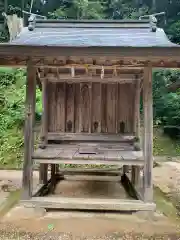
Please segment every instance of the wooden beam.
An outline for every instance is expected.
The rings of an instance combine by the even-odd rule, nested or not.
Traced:
[[[134,125],[133,129],[136,137],[139,139],[140,137],[140,90],[141,92],[140,85],[141,81],[142,80],[138,79],[135,84],[134,97]],[[137,185],[139,184],[140,173],[140,169],[139,166],[132,166],[132,174],[131,181],[132,179],[132,184]]]
[[[65,164],[84,165],[104,165],[111,166],[115,165],[120,166],[126,165],[128,166],[133,165],[144,166],[144,164],[143,153],[142,155],[140,151],[139,153],[139,156],[132,155],[126,156],[126,159],[119,157],[119,159],[114,159],[109,158],[109,160],[107,159],[104,160],[98,156],[97,155],[97,159],[93,158],[95,159],[88,158],[88,156],[84,159],[81,157],[79,160],[77,157],[73,158],[66,158],[66,159],[62,157],[56,158],[51,159],[47,157],[48,158],[41,158],[34,156],[33,158],[36,163],[53,164]]]
[[[152,69],[150,65],[149,67],[145,68],[144,73],[143,97],[144,117],[144,162],[144,177],[143,175],[144,181],[144,201],[147,202],[152,202],[153,200],[153,183],[152,179],[153,163],[153,119],[152,98]]]
[[[47,87],[48,83],[48,79],[46,77],[42,83],[42,102],[43,108],[42,121],[41,138],[42,142],[41,143],[41,148],[45,148],[48,140],[47,137],[48,139],[48,85]]]
[[[25,138],[24,143],[25,151],[24,156],[23,177],[23,182],[22,187],[23,189],[22,194],[22,198],[24,199],[28,199],[32,196],[33,186],[33,182],[32,184],[33,178],[32,176],[33,172],[33,165],[32,154],[34,146],[34,136],[33,129],[35,117],[35,112],[36,92],[36,70],[33,65],[31,61],[29,61],[27,68],[27,75],[26,96],[26,110],[25,131]]]
[[[27,207],[33,207],[38,206],[43,208],[52,209],[52,208],[57,209],[70,209],[99,210],[103,210],[122,211],[150,211],[155,210],[155,204],[151,203],[145,203],[142,201],[138,200],[110,199],[99,199],[93,198],[95,199],[83,198],[79,198],[51,197],[33,197],[31,200],[27,201],[21,201],[22,204]]]
[[[75,175],[66,175],[66,173],[64,176],[64,180],[69,181],[95,181],[110,182],[116,182],[120,183],[121,179],[120,173],[119,176],[101,176],[97,175],[99,176],[93,175],[77,175],[79,174]]]
[[[180,48],[174,45],[174,47],[134,47],[74,47],[66,47],[62,46],[58,47],[52,46],[36,46],[20,45],[16,45],[5,43],[0,45],[0,54],[2,58],[7,57],[14,57],[23,58],[34,57],[39,58],[50,56],[55,57],[59,57],[59,52],[63,56],[67,57],[70,56],[94,57],[98,58],[106,56],[115,58],[118,57],[122,60],[131,60],[142,61],[142,66],[144,66],[143,61],[146,61],[146,67],[148,62],[155,62],[160,61],[159,66],[155,65],[154,67],[169,67],[172,65],[178,67],[176,63],[180,63],[179,57],[180,53]],[[166,66],[165,65],[166,61],[167,62]],[[136,64],[131,64],[134,65]]]
[[[46,78],[42,83],[42,98],[43,112],[42,116],[41,131],[41,141],[40,148],[44,149],[44,147],[45,149],[48,141],[47,139],[49,137],[47,136],[48,130],[48,91],[47,87],[48,81]],[[47,174],[48,176],[48,164],[40,164],[39,171],[39,183],[42,184],[46,184],[48,179]]]
[[[134,125],[133,129],[136,137],[139,138],[140,136],[140,93],[141,89],[139,88],[141,88],[140,83],[141,85],[141,79],[137,79],[137,80],[134,84],[135,88],[134,93]]]
[[[143,68],[148,66],[150,62],[153,68],[180,68],[180,63],[179,56],[173,55],[174,49],[171,56],[166,57],[164,53],[156,57],[147,57],[147,55],[139,58],[137,52],[137,56],[133,55],[126,58],[120,53],[119,55],[117,51],[114,57],[107,54],[108,58],[108,64],[106,64],[107,60],[104,58],[105,54],[103,56],[104,59],[102,61],[102,56],[98,55],[98,54],[90,56],[86,55],[79,56],[78,52],[76,56],[71,55],[72,60],[72,64],[66,64],[65,58],[70,57],[65,55],[48,57],[48,55],[42,55],[38,56],[34,53],[32,56],[33,60],[33,64],[37,67],[54,68],[58,68],[62,69],[74,66],[77,69],[81,69],[87,66],[90,69],[94,68],[98,69],[102,69],[102,65],[106,69],[112,69],[116,68],[118,72],[119,71],[133,72],[134,74],[143,72]],[[22,54],[24,55],[17,54],[17,55],[9,53],[9,55],[1,55],[0,60],[0,65],[3,66],[22,67],[26,67],[30,54]],[[149,53],[142,49],[144,54]],[[97,64],[93,64],[93,60],[95,60]],[[53,60],[57,58],[59,59],[57,61]],[[158,51],[161,52],[162,49]],[[78,58],[76,57],[78,54]],[[83,64],[82,61],[83,58]]]
[[[55,187],[56,181],[56,164],[51,164],[51,189],[53,193]]]
[[[93,133],[90,134],[86,133],[69,133],[53,132],[49,132],[48,135],[48,140],[55,141],[86,141],[105,142],[127,142],[133,143],[135,140],[135,136],[131,135],[125,135],[119,134]]]
[[[129,74],[119,75],[118,77],[110,76],[105,76],[105,74],[103,78],[100,77],[102,76],[93,76],[81,75],[72,77],[72,75],[64,74],[59,74],[59,79],[56,75],[52,74],[47,74],[47,76],[46,77],[48,78],[49,82],[59,82],[76,83],[74,82],[83,83],[86,79],[86,82],[90,82],[113,83],[113,82],[116,83],[116,82],[121,83],[131,83],[135,81],[136,81],[135,75],[133,74]],[[41,81],[44,81],[46,78],[42,78],[41,76]]]

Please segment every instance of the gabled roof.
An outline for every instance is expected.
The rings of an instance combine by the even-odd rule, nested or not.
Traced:
[[[167,37],[163,29],[158,28],[149,21],[140,20],[134,21],[109,21],[111,20],[103,21],[88,21],[50,20],[37,20],[32,18],[29,23],[29,26],[24,28],[18,37],[9,44],[13,45],[34,46],[44,46],[75,47],[170,47],[179,46],[170,42]]]

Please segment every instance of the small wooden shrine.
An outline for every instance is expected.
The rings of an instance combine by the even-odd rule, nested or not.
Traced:
[[[180,67],[180,47],[170,42],[162,29],[158,28],[153,20],[123,21],[89,21],[39,20],[31,15],[28,27],[24,27],[21,33],[11,42],[4,44],[0,44],[0,65],[17,66],[27,66],[26,116],[25,125],[25,148],[23,178],[23,193],[22,202],[27,206],[37,206],[45,208],[74,209],[90,209],[134,211],[143,210],[154,211],[152,174],[153,166],[153,122],[152,99],[152,68],[163,68]],[[43,194],[45,187],[50,186],[52,190],[63,177],[63,173],[59,168],[59,164],[76,164],[102,165],[117,166],[117,169],[123,168],[122,177],[131,184],[137,194],[137,198],[128,200],[120,199],[93,199],[53,197],[53,195]],[[42,89],[43,101],[43,110],[41,138],[38,148],[34,148],[34,121],[37,85]],[[34,192],[32,178],[34,163],[40,163],[40,185],[38,190]],[[141,92],[143,99],[143,110],[144,118],[142,139],[140,135],[140,98]],[[51,175],[48,179],[48,165],[51,165]],[[98,175],[99,171],[95,169],[92,173]],[[84,172],[81,168],[73,172]],[[130,174],[127,169],[131,169]]]

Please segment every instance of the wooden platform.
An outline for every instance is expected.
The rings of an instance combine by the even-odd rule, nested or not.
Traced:
[[[38,149],[34,152],[33,157],[34,161],[41,163],[52,163],[82,164],[93,164],[97,165],[101,164],[112,165],[143,165],[143,156],[142,151],[134,151],[133,145],[126,143],[117,144],[113,143],[93,143],[87,142],[89,143],[73,143],[51,144],[47,145],[45,149]]]
[[[21,202],[24,206],[29,207],[38,207],[48,209],[79,210],[118,211],[129,211],[127,212],[136,211],[151,211],[155,210],[155,203],[146,203],[141,200],[137,200],[130,196],[121,181],[120,174],[115,176],[96,176],[78,175],[74,176],[66,174],[63,179],[55,183],[55,187],[52,193],[50,192],[46,195],[41,196],[37,194],[28,200],[22,200]]]

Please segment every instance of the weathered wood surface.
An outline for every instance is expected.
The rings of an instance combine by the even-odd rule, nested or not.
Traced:
[[[78,175],[95,176],[93,175],[104,176],[120,176],[121,174],[121,169],[117,167],[115,168],[111,167],[111,168],[80,168],[61,168],[59,172],[60,175]]]
[[[152,202],[153,200],[153,183],[152,179],[153,163],[153,119],[152,98],[152,69],[151,67],[147,67],[146,69],[145,67],[144,77],[143,94],[144,124],[144,150],[144,200],[146,202]]]
[[[138,79],[134,85],[135,89],[134,100],[134,131],[135,135],[139,140],[140,138],[140,91],[141,93],[140,85],[140,81],[142,81]],[[140,170],[139,166],[132,166],[132,173],[131,180],[133,184],[137,186],[139,184],[140,178]],[[140,148],[138,149],[141,149],[140,142],[139,144]],[[136,147],[137,149],[137,145],[136,143]]]
[[[43,150],[45,148],[48,142],[48,101],[48,91],[47,87],[48,79],[45,79],[42,83],[42,98],[43,112],[42,116],[41,131],[41,142],[40,146]],[[47,175],[48,165],[40,164],[39,169],[39,183],[41,183],[45,184],[47,181]]]
[[[48,164],[40,164],[39,169],[39,183],[41,184],[45,184],[47,182],[48,176],[47,177],[48,173]]]
[[[131,83],[121,84],[116,83],[112,84],[91,83],[85,82],[82,83],[75,83],[71,84],[63,83],[48,83],[48,111],[49,115],[48,124],[48,131],[52,133],[62,132],[77,133],[94,133],[98,132],[107,133],[126,133],[133,134],[134,102],[134,90]],[[124,127],[122,130],[122,124]]]
[[[47,149],[38,149],[34,152],[33,157],[34,161],[41,163],[65,164],[92,164],[99,165],[103,164],[112,165],[116,165],[120,166],[124,164],[131,165],[144,165],[143,159],[143,155],[141,151],[134,151],[131,146],[125,146],[125,148],[116,145],[113,150],[113,145],[111,145],[109,149],[106,147],[101,145],[101,146],[96,145],[96,146],[90,144],[88,148],[86,145],[76,144],[64,144],[57,145],[48,145]]]
[[[109,142],[129,143],[133,143],[135,140],[135,136],[131,135],[122,134],[118,134],[96,133],[90,133],[92,134],[84,133],[69,133],[53,132],[49,132],[48,135],[48,140],[55,141],[74,141],[99,142]]]
[[[58,78],[56,76],[48,74],[48,76],[49,82],[56,83],[61,83],[65,82],[70,84],[75,83],[83,83],[85,78],[87,82],[100,83],[116,83],[118,82],[120,84],[128,83],[132,83],[136,81],[135,77],[134,76],[130,78],[128,77],[130,76],[123,76],[123,75],[119,77],[110,76],[102,78],[101,80],[100,76],[92,77],[86,75],[78,76],[73,77],[67,74],[67,75],[64,74]],[[41,81],[43,81],[46,79],[41,77]]]
[[[22,188],[23,186],[22,194],[22,198],[24,199],[28,199],[32,196],[33,186],[33,164],[32,155],[34,147],[34,134],[33,130],[35,118],[35,113],[36,93],[36,70],[33,66],[31,61],[29,61],[29,63],[27,67],[27,76],[26,97],[26,113],[25,118],[26,116],[25,123],[25,138],[24,142],[25,148],[24,158],[23,173],[23,179]]]
[[[49,197],[34,197],[30,200],[26,201],[21,201],[21,205],[22,204],[27,207],[37,207],[35,206],[42,207],[48,209],[70,209],[99,210],[120,211],[150,211],[155,210],[155,204],[151,203],[143,203],[145,202],[139,200],[109,199],[97,199],[81,198]]]
[[[64,175],[64,180],[71,181],[95,181],[110,182],[119,182],[120,184],[121,178],[120,174],[119,176],[98,176],[82,175],[71,176],[69,175]]]
[[[103,165],[112,166],[117,166],[121,167],[124,165],[133,165],[142,166],[144,165],[144,161],[141,159],[133,159],[133,161],[130,155],[130,158],[126,159],[117,160],[109,159],[104,160],[102,159],[73,159],[75,158],[69,159],[71,158],[66,159],[62,158],[63,159],[57,158],[52,159],[40,158],[36,158],[33,160],[37,163],[52,164],[66,164],[83,165],[95,165],[99,166]]]
[[[29,57],[33,57],[33,63],[38,67],[57,67],[65,65],[64,61],[69,60],[69,56],[70,56],[72,64],[82,64],[80,65],[89,64],[93,65],[93,60],[98,65],[110,65],[111,69],[112,67],[117,66],[124,71],[123,68],[127,69],[129,73],[137,73],[142,72],[143,68],[147,66],[148,62],[151,62],[153,68],[179,68],[180,64],[179,57],[179,52],[177,51],[177,47],[173,48],[161,47],[157,49],[157,47],[151,48],[135,48],[135,49],[127,47],[128,48],[110,48],[106,47],[96,48],[98,47],[90,48],[75,48],[71,49],[68,47],[48,48],[44,47],[24,46],[15,46],[7,44],[8,45],[2,45],[2,48],[0,49],[1,55],[0,61],[1,65],[8,66],[20,67],[26,66],[28,61]],[[61,51],[61,55],[59,54]]]
[[[81,144],[61,144],[57,145],[48,145],[46,149],[38,149],[34,152],[33,157],[34,159],[38,158],[43,159],[43,158],[48,159],[58,159],[56,158],[63,159],[61,158],[68,159],[96,159],[96,158],[104,160],[109,159],[115,160],[118,159],[118,160],[123,159],[128,159],[132,158],[132,160],[139,159],[141,159],[142,155],[142,151],[133,151],[132,146],[125,145],[124,147],[122,144],[122,147],[117,145],[113,146],[112,143],[109,147],[108,144],[104,145],[92,144],[87,145]]]

